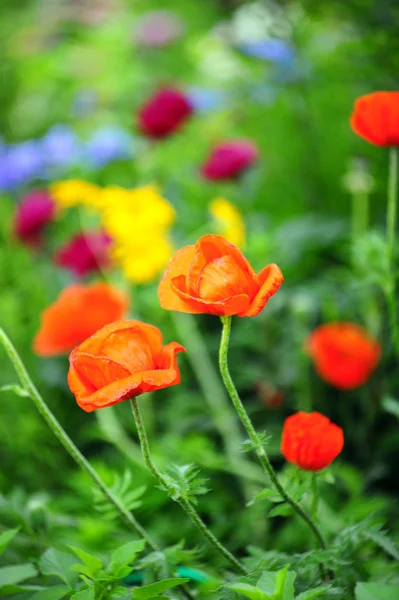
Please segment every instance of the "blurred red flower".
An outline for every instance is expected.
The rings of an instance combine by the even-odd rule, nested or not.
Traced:
[[[373,144],[379,146],[399,146],[399,92],[380,91],[359,97],[355,102],[355,106],[351,118],[350,123],[353,130],[356,134]]]
[[[338,426],[333,423],[325,416],[317,412],[307,413],[303,412],[299,412],[286,419],[284,424],[281,443],[281,451],[286,460],[305,470],[317,471],[326,467],[341,453],[344,445],[344,437],[343,430]]]
[[[261,312],[270,297],[275,294],[283,282],[283,276],[278,266],[270,263],[257,274],[238,248],[221,236],[211,234],[201,237],[196,244],[187,246],[177,251],[171,259],[159,286],[158,291],[161,306],[168,310],[197,314],[204,313],[220,316],[228,316],[237,315],[241,317],[255,316]]]
[[[320,326],[311,333],[306,342],[306,350],[312,359],[319,376],[332,385],[343,390],[350,390],[361,386],[369,379],[376,367],[381,354],[380,344],[363,328],[353,323],[339,322],[331,323]]]
[[[193,107],[188,98],[177,89],[169,88],[163,88],[150,98],[141,109],[138,115],[138,127],[143,134],[151,138],[162,138],[166,137],[180,129],[184,122],[189,118],[193,111]]]
[[[55,261],[57,265],[67,269],[73,273],[76,277],[82,277],[106,267],[110,265],[110,247],[112,240],[106,233],[102,232],[86,233],[78,234],[65,244],[55,255]]]
[[[105,283],[94,283],[89,285],[74,284],[64,289],[55,302],[43,311],[41,317],[41,324],[33,343],[34,351],[41,356],[53,356],[70,352],[76,346],[105,325],[116,320],[123,318],[128,308],[128,299],[124,294],[115,288]]]
[[[162,334],[156,327],[137,321],[118,321],[104,327],[82,343],[79,347],[74,349],[70,356],[70,369],[68,375],[68,384],[80,407],[87,412],[113,405],[124,400],[152,391],[175,385],[180,383],[180,373],[175,355],[186,349],[174,341],[162,347]]]
[[[233,179],[239,176],[245,170],[255,162],[258,157],[259,153],[258,149],[255,144],[247,140],[230,140],[222,143],[216,146],[211,152],[209,157],[201,168],[201,173],[207,180],[218,180]]]
[[[56,208],[56,204],[50,196],[48,192],[44,190],[33,190],[24,196],[17,208],[15,215],[14,226],[15,235],[22,241],[31,245],[36,245],[40,244],[43,230],[46,225],[54,219]]]

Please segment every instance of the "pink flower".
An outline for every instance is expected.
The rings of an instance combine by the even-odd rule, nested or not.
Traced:
[[[247,140],[230,140],[222,143],[214,147],[208,159],[201,168],[201,173],[207,180],[218,180],[233,179],[237,177],[246,169],[253,164],[258,157],[259,153],[258,149],[255,144]]]
[[[143,134],[151,138],[164,138],[180,129],[184,122],[189,118],[193,111],[192,105],[187,97],[182,94],[179,90],[171,88],[165,88],[158,91],[155,95],[151,97],[141,109],[138,116],[138,127]]]
[[[33,190],[26,195],[19,204],[15,215],[14,228],[15,233],[18,238],[28,244],[35,246],[39,245],[41,241],[41,235],[45,226],[54,219],[56,208],[55,202],[52,199],[47,191],[43,190]]]
[[[111,239],[105,232],[95,232],[89,233],[78,234],[74,237],[61,248],[55,255],[55,261],[57,265],[65,268],[72,272],[76,277],[84,277],[92,272],[95,272],[110,265],[110,249]]]

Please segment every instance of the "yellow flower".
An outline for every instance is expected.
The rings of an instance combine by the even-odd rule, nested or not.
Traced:
[[[148,233],[146,239],[135,240],[133,237],[131,242],[119,243],[116,244],[113,251],[113,256],[120,265],[126,278],[139,284],[151,283],[162,271],[173,253],[174,249],[166,235]]]
[[[209,211],[217,224],[218,232],[232,243],[240,247],[245,246],[246,227],[242,215],[236,207],[228,201],[222,198],[216,198],[209,204]]]
[[[105,188],[102,193],[103,223],[106,230],[111,237],[128,240],[136,236],[141,236],[145,239],[148,231],[163,231],[171,226],[175,219],[175,211],[168,201],[162,197],[156,185],[149,185],[130,190],[114,186]]]
[[[101,189],[95,184],[81,180],[68,180],[56,182],[50,186],[50,193],[52,197],[58,205],[64,208],[68,208],[80,205],[89,207],[98,208],[101,206]]]
[[[158,188],[154,185],[149,185],[130,190],[114,186],[106,188],[102,191],[102,222],[104,229],[114,241],[113,256],[121,266],[127,279],[140,283],[148,283],[154,280],[163,269],[173,252],[173,248],[168,238],[168,231],[175,219],[175,211],[168,201],[162,197]]]

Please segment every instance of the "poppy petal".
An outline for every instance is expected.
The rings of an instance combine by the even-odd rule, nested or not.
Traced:
[[[238,248],[226,240],[223,236],[211,234],[201,237],[195,246],[195,253],[191,262],[189,270],[188,280],[190,291],[195,295],[199,294],[199,279],[202,271],[207,264],[219,258],[226,256],[230,257],[235,264],[252,280],[257,284],[257,277],[252,267]]]
[[[203,311],[197,311],[187,304],[180,296],[176,294],[172,285],[172,280],[180,276],[185,279],[185,275],[189,270],[191,262],[195,253],[195,245],[189,245],[179,250],[174,254],[166,268],[164,275],[158,287],[158,294],[161,306],[163,309],[197,314]]]
[[[245,294],[248,298],[248,306],[249,304],[249,299],[258,288],[252,279],[251,281],[246,272],[241,270],[231,256],[224,256],[214,260],[205,266],[198,279],[198,289],[201,300],[216,302],[221,301],[239,294]]]
[[[172,281],[172,286],[178,296],[184,300],[188,306],[193,309],[189,312],[212,314],[218,316],[231,316],[245,310],[249,304],[249,299],[247,294],[240,294],[215,302],[194,298],[182,289],[181,284],[184,283],[181,278],[177,278]]]
[[[129,327],[121,328],[110,333],[102,343],[98,353],[108,357],[123,365],[132,373],[141,372],[153,368],[154,358],[161,350],[162,346],[162,335],[158,328],[134,320]]]
[[[267,266],[259,273],[258,278],[261,286],[259,291],[253,300],[248,310],[242,313],[238,313],[238,316],[242,317],[258,315],[263,309],[269,298],[277,292],[284,280],[283,275],[279,267],[275,264],[271,264]]]

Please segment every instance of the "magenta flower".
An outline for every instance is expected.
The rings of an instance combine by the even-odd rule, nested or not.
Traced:
[[[201,168],[201,173],[203,177],[209,180],[216,180],[235,179],[245,170],[255,162],[258,157],[259,153],[257,146],[249,140],[230,140],[222,143],[213,148],[209,157]]]
[[[177,89],[169,88],[163,88],[150,98],[141,109],[138,116],[138,127],[143,134],[151,138],[162,138],[166,137],[180,129],[184,122],[189,118],[193,111],[193,107],[188,98]]]
[[[82,278],[91,273],[100,270],[109,266],[110,262],[110,250],[111,238],[104,232],[87,232],[82,234],[78,234],[66,243],[63,247],[59,249],[55,256],[55,264],[66,269],[73,273],[77,277]]]
[[[33,190],[24,196],[17,209],[15,215],[14,227],[15,235],[22,241],[30,245],[35,246],[41,244],[41,237],[43,230],[47,224],[53,220],[56,210],[56,206],[54,202],[47,191],[43,190]]]

